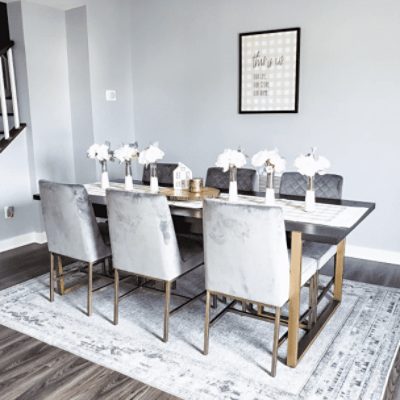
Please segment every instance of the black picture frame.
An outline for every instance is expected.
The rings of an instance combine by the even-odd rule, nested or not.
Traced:
[[[239,114],[280,113],[298,113],[299,107],[299,87],[301,27],[241,33],[239,35],[239,99],[238,110]],[[276,82],[270,80],[271,71],[277,70],[281,67],[285,69],[283,78]],[[282,46],[271,50],[267,42],[274,43],[273,39],[282,39],[289,42],[290,45],[283,43]],[[283,88],[284,93],[289,93],[282,95],[275,94],[276,88],[270,89],[275,84],[283,84],[288,86]],[[251,51],[244,51],[243,46],[244,40],[247,40],[247,46],[251,46]],[[251,44],[252,39],[256,44],[259,39],[263,44],[259,46]],[[273,57],[271,52],[277,50],[279,51]],[[281,94],[281,88],[276,91]],[[248,73],[243,79],[244,72]],[[295,37],[295,44],[291,43]],[[292,74],[289,78],[285,76]],[[249,70],[251,65],[252,73]],[[250,65],[249,60],[253,60]],[[285,65],[285,59],[288,60]],[[243,66],[245,64],[246,71]],[[273,93],[272,98],[270,93]],[[294,55],[295,60],[292,59]],[[274,77],[273,80],[278,79]]]

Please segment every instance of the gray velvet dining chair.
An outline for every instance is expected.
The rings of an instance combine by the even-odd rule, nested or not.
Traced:
[[[64,288],[64,278],[67,274],[78,271],[82,273],[81,269],[70,271],[66,274],[63,269],[62,256],[87,263],[88,284],[87,307],[87,313],[90,317],[92,310],[93,276],[93,266],[99,263],[111,258],[111,248],[106,243],[97,223],[95,215],[86,190],[83,185],[58,183],[41,180],[39,186],[43,218],[50,255],[50,301],[54,302],[54,285],[56,281],[60,294],[68,293],[72,288]],[[55,257],[57,258],[57,273],[55,269]]]
[[[174,170],[178,167],[178,163],[157,163],[157,171],[158,181],[160,185],[173,186],[173,174]],[[148,165],[143,168],[142,182],[146,184],[150,184],[150,166]]]
[[[310,281],[309,299],[311,312],[310,313],[309,323],[310,327],[316,321],[317,315],[319,284],[319,272],[337,252],[337,246],[328,244],[305,241],[303,244],[303,253],[312,258],[317,262],[317,269],[315,274]],[[338,200],[342,199],[343,180],[342,176],[334,174],[326,174],[322,175],[316,174],[314,182],[314,189],[317,198],[326,199]],[[286,172],[282,174],[280,185],[279,194],[284,195],[305,196],[307,185],[307,178],[298,172]]]
[[[242,306],[249,303],[257,305],[260,311],[265,307],[274,307],[275,311],[272,315],[274,322],[274,334],[272,352],[271,375],[275,377],[276,371],[281,309],[289,299],[290,269],[290,250],[287,249],[283,213],[282,208],[259,205],[236,204],[218,200],[205,200],[203,212],[206,290],[206,308],[204,342],[204,355],[208,354],[209,346],[209,328],[222,314],[217,315],[210,323],[210,306],[211,296],[216,295],[223,296],[234,300],[233,304],[227,307],[226,311],[240,312],[234,308],[235,301],[242,302]],[[314,259],[303,256],[301,285],[305,284],[315,272],[317,264]],[[272,320],[266,318],[263,311],[250,315],[265,320]],[[241,315],[249,315],[244,306]]]
[[[203,264],[203,250],[201,244],[186,237],[177,237],[175,231],[169,207],[165,196],[156,194],[137,193],[112,190],[107,190],[107,200],[110,236],[113,258],[115,277],[114,316],[114,324],[118,324],[119,292],[119,271],[123,271],[140,277],[145,280],[154,280],[163,282],[165,286],[164,325],[163,341],[168,341],[169,323],[169,316],[191,301],[205,293],[203,292],[190,299],[186,297],[186,302],[170,311],[171,286],[174,281]],[[139,287],[147,289],[153,289],[145,283]]]
[[[205,184],[208,187],[212,187],[226,192],[229,188],[229,171],[224,172],[222,168],[214,167],[210,167],[207,171],[206,179]],[[242,192],[251,192],[255,190],[256,184],[257,175],[256,171],[252,169],[242,168],[237,168],[237,178],[238,190]]]

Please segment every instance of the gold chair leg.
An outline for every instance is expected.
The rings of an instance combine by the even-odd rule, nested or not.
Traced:
[[[168,341],[169,331],[169,321],[170,307],[171,287],[171,283],[172,282],[169,281],[165,282],[165,297],[164,318],[164,330],[163,341],[166,342]]]
[[[108,260],[107,258],[103,260],[102,265],[102,273],[103,275],[107,275],[108,265]]]
[[[310,283],[309,288],[309,306],[308,325],[308,329],[311,329],[314,321],[314,308],[315,284],[315,275],[313,275],[309,283]]]
[[[119,272],[115,267],[114,272],[114,325],[116,325],[118,324],[119,316]]]
[[[314,302],[313,319],[313,323],[315,324],[317,320],[318,314],[318,299],[319,289],[318,291],[319,285],[319,271],[317,271],[315,275],[314,294]]]
[[[54,261],[54,254],[52,253],[50,253],[50,302],[53,302],[54,300]]]
[[[88,268],[88,284],[87,303],[87,312],[88,316],[91,316],[92,314],[92,304],[93,290],[92,286],[93,280],[92,281],[93,275],[93,263],[89,263]]]
[[[60,295],[64,295],[65,293],[65,289],[64,278],[63,273],[64,273],[63,269],[63,265],[61,256],[57,256],[58,266],[58,276],[57,281],[58,291]]]
[[[281,311],[280,307],[275,307],[275,320],[274,329],[273,350],[272,358],[271,371],[271,376],[274,377],[276,376],[276,370],[278,354],[279,335],[280,321],[280,315]]]
[[[218,307],[218,299],[217,295],[213,295],[212,298],[212,303],[211,307],[215,309]]]
[[[206,295],[206,306],[205,319],[204,338],[204,345],[203,354],[207,356],[209,349],[209,332],[210,312],[210,304],[211,296],[210,291],[207,290]]]

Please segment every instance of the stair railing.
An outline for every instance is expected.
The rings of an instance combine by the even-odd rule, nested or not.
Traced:
[[[2,117],[3,125],[4,139],[8,140],[10,137],[10,131],[8,118],[8,114],[5,88],[4,77],[3,64],[1,59],[0,61],[0,102]]]
[[[14,118],[14,125],[15,129],[19,129],[21,125],[20,124],[20,119],[19,112],[17,95],[15,74],[12,49],[11,47],[7,49],[6,57],[8,64],[8,72],[7,68],[3,68],[3,64],[0,59],[0,106],[2,117],[3,123],[4,139],[9,140],[10,138],[10,133],[9,114],[7,108],[6,94],[5,83],[5,74],[8,73],[9,82],[11,94],[12,106],[12,114]]]

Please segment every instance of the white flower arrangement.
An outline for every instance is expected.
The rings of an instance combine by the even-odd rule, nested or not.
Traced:
[[[277,172],[279,173],[284,171],[286,167],[286,160],[279,155],[278,148],[270,151],[266,149],[255,154],[252,158],[252,165],[256,168],[260,168],[266,166],[267,173]]]
[[[114,151],[114,157],[121,163],[128,163],[137,158],[139,155],[137,143],[133,143],[135,144],[126,144],[119,148]]]
[[[316,173],[323,175],[330,166],[330,163],[328,159],[322,156],[316,156],[316,148],[312,148],[311,153],[305,155],[301,155],[296,158],[294,165],[300,173],[308,177],[314,177]]]
[[[140,152],[139,157],[139,163],[142,164],[148,165],[156,162],[164,157],[165,153],[158,147],[158,143],[154,143],[144,150]]]
[[[225,149],[224,152],[219,155],[217,159],[216,166],[222,168],[224,172],[228,171],[231,166],[233,166],[237,168],[242,168],[246,163],[246,158],[245,154],[241,151],[239,150]]]
[[[108,161],[112,158],[112,153],[110,150],[110,145],[107,143],[103,144],[95,144],[91,145],[87,152],[87,156],[91,159],[95,159],[101,162]]]

